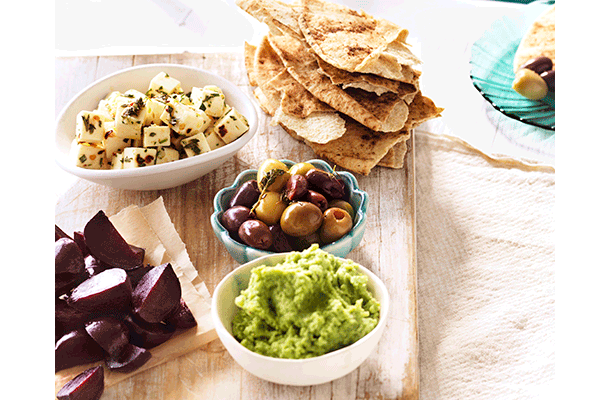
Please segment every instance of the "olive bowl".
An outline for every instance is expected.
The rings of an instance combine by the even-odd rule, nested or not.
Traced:
[[[389,313],[390,297],[387,289],[382,280],[366,268],[358,264],[358,271],[368,277],[367,288],[380,304],[380,316],[378,324],[371,332],[352,344],[321,356],[303,359],[286,359],[264,356],[250,350],[239,343],[232,334],[232,321],[238,310],[234,299],[248,286],[252,269],[262,265],[274,265],[283,261],[289,253],[275,253],[257,259],[240,266],[224,277],[214,290],[212,300],[212,317],[215,329],[222,343],[237,363],[247,371],[261,379],[280,384],[298,386],[305,386],[323,384],[345,376],[360,366],[369,356],[378,344],[386,325]]]
[[[232,185],[221,190],[214,197],[214,211],[210,218],[214,233],[234,259],[241,264],[251,261],[263,256],[277,253],[248,246],[233,239],[227,230],[221,223],[221,218],[224,211],[229,208],[229,202],[242,184],[250,180],[256,180],[257,170],[249,169],[239,174]],[[360,242],[364,234],[366,223],[366,214],[368,206],[368,194],[360,189],[354,175],[345,171],[334,172],[345,182],[345,188],[350,192],[348,201],[353,208],[355,216],[352,230],[336,241],[319,247],[323,250],[338,257],[344,257],[354,249]],[[333,172],[333,168],[326,162],[318,159],[305,161],[324,171]],[[283,159],[282,161],[289,168],[296,162]]]

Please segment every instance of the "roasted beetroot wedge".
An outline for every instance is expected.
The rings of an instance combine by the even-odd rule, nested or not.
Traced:
[[[182,297],[179,306],[166,320],[167,324],[173,326],[177,329],[188,329],[197,326],[197,322],[188,306]]]
[[[61,238],[55,241],[55,274],[63,274],[67,273],[76,275],[84,272],[84,257],[78,245],[74,240],[67,238]]]
[[[166,263],[155,267],[143,276],[133,291],[133,312],[136,316],[149,323],[157,323],[162,321],[175,311],[180,304],[181,294],[181,288],[179,280],[170,264]]]
[[[111,370],[126,373],[134,371],[144,365],[153,356],[148,350],[128,343],[124,352],[118,357],[110,357],[106,358],[106,364]]]
[[[70,238],[63,230],[56,225],[55,226],[55,241],[56,241],[61,238]]]
[[[85,273],[76,275],[68,273],[62,274],[55,274],[55,293],[56,297],[58,297],[68,293],[74,288],[87,279],[88,275]]]
[[[99,211],[86,225],[83,231],[86,245],[92,255],[101,261],[108,264],[113,267],[128,269],[141,265],[142,261],[142,255],[138,252],[133,250],[116,229],[103,211]]]
[[[112,268],[107,265],[102,263],[91,255],[87,255],[84,260],[85,262],[85,269],[87,273],[88,277],[91,277],[98,274],[103,271]]]
[[[84,257],[88,256],[89,255],[89,251],[86,245],[84,235],[82,231],[75,231],[73,235],[74,239],[74,240],[78,245]]]
[[[132,287],[126,271],[120,268],[113,268],[104,271],[87,279],[73,290],[67,300],[69,305],[82,311],[94,313],[97,315],[120,314],[129,310],[131,303]]]
[[[125,317],[124,322],[129,330],[129,342],[139,347],[150,349],[155,347],[165,342],[171,338],[175,331],[175,327],[162,323],[149,323],[141,320],[137,317],[133,315],[129,315]]]
[[[68,305],[66,301],[58,298],[55,301],[55,323],[57,332],[61,332],[61,336],[75,329],[84,327],[85,322],[89,319],[89,313],[78,310]]]
[[[149,265],[143,266],[145,265],[138,267],[128,270],[127,269],[127,273],[130,279],[133,288],[135,288],[143,276],[155,267]]]
[[[58,400],[99,400],[103,394],[104,388],[104,370],[102,365],[85,370],[81,373],[65,384],[56,395]]]
[[[111,357],[118,357],[125,348],[129,341],[129,332],[127,326],[117,319],[109,316],[105,316],[91,320],[85,324],[85,329],[95,342],[107,352]]]
[[[84,328],[79,328],[67,333],[58,340],[55,347],[55,372],[78,365],[86,364],[92,362],[103,360],[106,355],[103,350],[87,333]]]

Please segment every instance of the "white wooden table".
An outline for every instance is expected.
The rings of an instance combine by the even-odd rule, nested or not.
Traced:
[[[324,385],[300,388],[272,384],[251,375],[236,364],[217,339],[204,347],[106,388],[103,399],[190,399],[207,398],[230,399],[360,399],[373,398],[396,399],[417,399],[419,393],[416,281],[415,226],[413,152],[409,151],[405,160],[406,168],[398,170],[375,168],[368,177],[358,176],[359,186],[370,195],[366,232],[362,242],[348,257],[369,268],[381,278],[388,287],[392,302],[389,320],[379,346],[360,368],[345,377]],[[199,274],[211,293],[222,278],[238,265],[214,235],[209,219],[213,209],[212,200],[217,191],[233,182],[236,175],[244,169],[255,168],[267,158],[284,158],[299,161],[317,158],[309,148],[293,139],[280,128],[272,126],[269,118],[262,113],[258,134],[236,156],[218,169],[195,181],[173,189],[143,192],[114,189],[75,179],[57,168],[56,175],[58,181],[55,223],[67,232],[78,230],[100,209],[111,215],[132,204],[143,206],[162,196],[168,212]],[[76,93],[94,80],[120,69],[139,64],[164,62],[190,65],[216,72],[240,86],[246,92],[250,93],[242,53],[188,53],[164,55],[56,58],[56,106],[58,110]]]

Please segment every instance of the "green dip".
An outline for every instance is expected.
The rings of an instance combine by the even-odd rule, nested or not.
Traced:
[[[232,323],[233,333],[237,340],[247,348],[262,355],[280,358],[298,359],[319,356],[344,347],[355,342],[373,330],[379,321],[380,304],[366,288],[368,277],[358,272],[357,265],[350,260],[342,261],[332,255],[321,250],[315,244],[305,251],[289,253],[284,262],[271,266],[259,266],[252,270],[248,287],[234,300],[239,309]]]

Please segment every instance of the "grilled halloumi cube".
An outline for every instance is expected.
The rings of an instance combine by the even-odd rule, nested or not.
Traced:
[[[123,149],[132,145],[132,139],[122,138],[117,136],[114,128],[115,123],[114,121],[104,122],[104,127],[105,133],[103,143],[107,159],[111,160],[114,154]]]
[[[117,106],[115,120],[115,131],[118,137],[130,139],[141,139],[142,126],[146,115],[145,103],[143,98],[131,98],[123,97]]]
[[[103,123],[109,120],[104,115],[99,112],[93,111],[87,111],[83,110],[78,113],[76,119],[76,136],[78,141],[93,144],[101,144],[104,138],[104,128]]]
[[[219,136],[214,132],[213,127],[210,127],[209,129],[204,132],[206,139],[211,150],[214,150],[221,147],[225,145],[225,144]]]
[[[202,88],[193,87],[191,91],[191,99],[195,107],[202,110],[209,116],[216,118],[221,117],[224,113],[226,102],[225,96],[221,89],[216,86],[209,85]]]
[[[169,126],[150,125],[143,128],[143,147],[152,147],[169,146],[171,145],[170,136],[170,130]]]
[[[161,116],[165,109],[165,102],[158,98],[149,98],[146,102],[146,115],[144,121],[144,126],[152,124],[157,125],[162,125]]]
[[[83,142],[79,143],[76,139],[72,142],[70,156],[74,161],[76,166],[89,169],[105,169],[107,162],[104,148],[100,146]]]
[[[110,169],[116,170],[117,169],[123,169],[123,166],[124,152],[122,149],[117,151],[117,152],[113,154],[110,163]]]
[[[186,153],[187,157],[191,157],[205,153],[210,151],[210,148],[203,132],[194,135],[186,138],[181,141],[181,144],[185,153]]]
[[[203,131],[213,123],[212,119],[203,112],[192,107],[180,103],[174,99],[170,99],[166,105],[163,113],[161,116],[161,121],[170,126],[173,131],[180,135],[192,136]]]
[[[231,108],[228,112],[221,117],[214,125],[214,131],[226,144],[230,143],[238,138],[246,132],[249,128],[246,118],[233,108]]]
[[[157,147],[157,155],[156,159],[155,164],[161,164],[165,163],[179,160],[180,156],[179,151],[173,148],[169,147]]]
[[[149,88],[146,94],[151,95],[159,94],[160,95],[164,94],[169,95],[173,93],[182,93],[181,83],[177,79],[170,77],[166,72],[160,72],[150,81]]]
[[[126,147],[123,151],[123,168],[132,168],[143,167],[147,166],[154,165],[156,159],[157,149],[153,148],[133,147]]]

